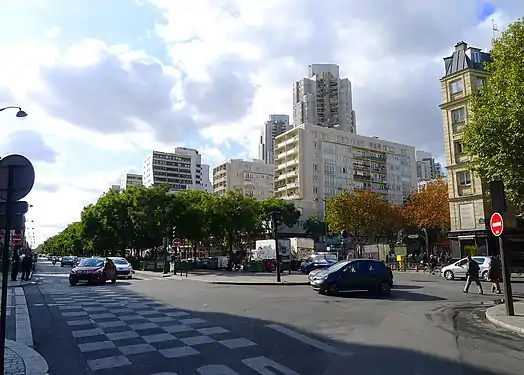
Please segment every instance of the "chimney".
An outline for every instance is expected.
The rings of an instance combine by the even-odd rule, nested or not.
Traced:
[[[465,51],[467,49],[468,45],[464,41],[460,41],[454,46],[456,52],[457,51]]]

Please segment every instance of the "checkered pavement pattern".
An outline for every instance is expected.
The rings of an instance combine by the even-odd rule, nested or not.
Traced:
[[[45,293],[54,300],[48,306],[56,306],[70,328],[73,336],[89,367],[93,371],[133,365],[135,359],[140,360],[140,356],[148,355],[148,360],[153,360],[156,355],[171,359],[200,355],[203,347],[215,346],[212,350],[233,351],[258,345],[254,342],[244,337],[237,337],[227,329],[210,324],[205,320],[191,315],[187,312],[160,303],[142,296],[123,293],[113,287],[102,286],[93,288],[85,287],[63,290],[49,290]]]

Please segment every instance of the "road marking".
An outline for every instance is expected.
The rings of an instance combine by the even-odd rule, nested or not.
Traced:
[[[349,352],[340,350],[335,347],[297,332],[283,326],[275,324],[270,324],[265,326],[288,336],[325,352],[335,354],[341,356],[347,356],[355,354]]]
[[[276,370],[280,373],[284,375],[300,375],[300,374],[266,357],[261,356],[242,360],[242,363],[249,367],[257,372],[262,375],[277,375],[276,373],[270,370],[270,368]]]

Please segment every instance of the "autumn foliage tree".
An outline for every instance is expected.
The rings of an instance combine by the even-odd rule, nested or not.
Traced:
[[[448,201],[448,188],[446,182],[441,179],[427,183],[426,187],[412,194],[402,207],[402,213],[406,224],[415,227],[419,229],[423,228],[436,230],[440,236],[445,236],[450,228],[450,211]]]

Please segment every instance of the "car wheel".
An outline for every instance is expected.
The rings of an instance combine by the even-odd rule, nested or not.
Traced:
[[[454,275],[452,271],[448,270],[444,272],[444,275],[445,279],[450,280],[454,280]]]
[[[70,286],[76,286],[78,283],[76,280],[69,280]]]
[[[116,281],[116,278],[112,278],[114,279],[111,279],[111,283],[113,283],[113,285]]]
[[[378,285],[378,290],[380,295],[384,295],[386,296],[390,294],[391,290],[391,285],[389,282],[383,281]]]
[[[64,267],[63,263],[62,265],[61,263],[61,267]]]
[[[335,282],[331,284],[328,289],[329,293],[329,294],[333,295],[337,295],[341,292],[340,291],[338,283]]]

